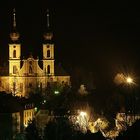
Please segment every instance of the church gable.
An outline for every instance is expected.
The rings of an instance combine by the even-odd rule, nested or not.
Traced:
[[[35,59],[31,57],[25,60],[23,60],[23,64],[22,69],[21,67],[19,74],[20,72],[20,76],[38,76],[36,75],[40,76],[38,75],[43,75],[43,70],[39,67],[38,63],[38,59]]]

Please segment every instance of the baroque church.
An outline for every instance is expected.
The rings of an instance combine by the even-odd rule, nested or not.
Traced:
[[[13,11],[13,23],[12,27],[13,29],[10,34],[10,43],[8,44],[9,48],[9,62],[8,67],[4,68],[5,67],[0,67],[0,91],[4,91],[8,93],[11,93],[16,96],[28,97],[30,93],[38,92],[37,91],[37,89],[40,93],[44,94],[48,87],[49,86],[54,83],[57,84],[66,85],[70,85],[70,76],[63,70],[62,66],[56,66],[54,58],[54,49],[53,34],[51,30],[50,29],[50,18],[49,11],[47,11],[47,26],[48,30],[47,31],[43,36],[44,40],[42,44],[42,52],[43,52],[42,56],[42,60],[39,60],[39,58],[34,58],[31,54],[26,60],[25,58],[21,59],[22,52],[21,51],[21,47],[22,47],[19,39],[20,35],[17,30],[16,23],[16,13],[14,9]],[[41,61],[42,65],[40,65],[39,61],[40,63]]]

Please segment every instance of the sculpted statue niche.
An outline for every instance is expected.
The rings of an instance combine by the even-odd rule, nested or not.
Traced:
[[[33,72],[32,65],[32,61],[29,61],[29,74],[32,74]]]

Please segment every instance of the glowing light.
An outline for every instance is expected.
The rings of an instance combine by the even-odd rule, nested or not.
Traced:
[[[43,100],[42,104],[45,104],[46,102],[46,100]]]
[[[56,95],[60,93],[60,92],[56,90],[55,92],[54,90],[54,94],[56,94]]]
[[[23,125],[26,127],[29,125],[25,124]]]
[[[127,83],[129,84],[133,83],[133,79],[131,77],[127,77],[126,80]]]
[[[83,117],[87,116],[87,113],[82,111],[81,110],[80,115]]]
[[[84,133],[88,132],[87,131],[88,123],[88,114],[86,112],[80,111],[78,116],[77,117],[77,122],[81,131]]]
[[[37,112],[38,108],[36,106],[35,108],[35,112]]]
[[[136,79],[128,74],[119,73],[115,76],[114,81],[117,85],[123,84],[126,85],[127,84],[132,85],[130,84],[135,84],[135,83],[134,79]]]

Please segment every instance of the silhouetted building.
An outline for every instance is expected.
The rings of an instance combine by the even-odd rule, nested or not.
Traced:
[[[0,139],[3,140],[7,139],[9,140],[13,140],[14,137],[18,134],[24,132],[24,130],[28,125],[35,117],[35,108],[33,104],[25,101],[24,104],[21,100],[19,103],[19,100],[14,97],[10,96],[12,97],[8,97],[4,98],[4,100],[0,105]],[[6,98],[8,102],[5,104],[4,102]]]

